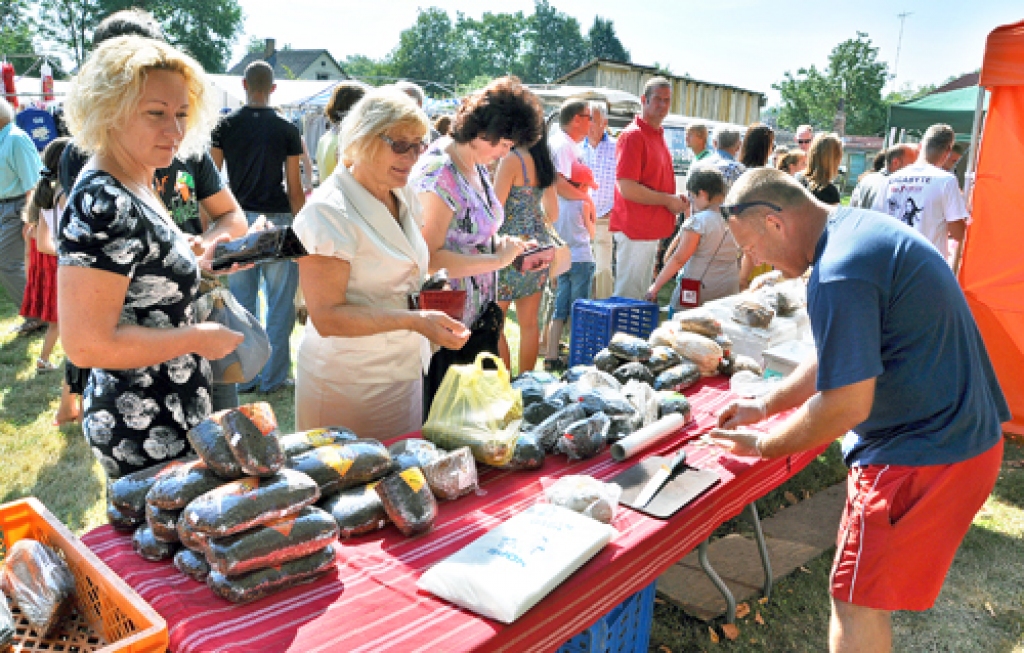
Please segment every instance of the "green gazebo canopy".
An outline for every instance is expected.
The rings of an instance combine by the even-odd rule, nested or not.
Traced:
[[[944,123],[951,125],[957,134],[957,140],[969,141],[972,131],[979,90],[978,86],[964,88],[930,95],[914,100],[889,106],[889,126],[901,129],[923,131],[933,124]],[[986,111],[988,106],[988,97],[986,94],[985,105]]]

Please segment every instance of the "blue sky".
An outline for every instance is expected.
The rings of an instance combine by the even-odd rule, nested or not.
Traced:
[[[596,14],[613,20],[619,36],[636,63],[666,63],[676,74],[687,73],[695,78],[769,93],[769,104],[776,104],[779,95],[770,88],[787,71],[814,64],[824,66],[831,48],[860,31],[867,33],[879,50],[880,58],[894,65],[900,24],[897,14],[907,11],[896,84],[940,83],[952,75],[980,68],[986,35],[998,25],[1024,20],[1024,2],[1017,0],[848,0],[843,3],[800,0],[639,0],[551,0],[554,7],[577,18],[586,30]],[[476,17],[485,12],[533,11],[533,0],[453,0],[433,2],[422,0],[294,0],[283,4],[278,0],[239,0],[246,15],[244,36],[240,39],[232,62],[240,58],[250,37],[272,37],[295,48],[327,48],[338,60],[352,53],[381,58],[397,43],[399,32],[414,23],[418,7],[440,6],[454,16],[457,10]]]

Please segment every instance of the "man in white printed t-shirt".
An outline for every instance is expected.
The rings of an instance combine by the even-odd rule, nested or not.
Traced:
[[[948,124],[935,124],[927,130],[922,141],[920,153],[915,163],[889,176],[884,196],[881,192],[872,208],[893,216],[922,233],[939,251],[945,258],[949,258],[949,239],[962,241],[969,217],[955,176],[940,168],[949,156],[955,140],[955,132]]]

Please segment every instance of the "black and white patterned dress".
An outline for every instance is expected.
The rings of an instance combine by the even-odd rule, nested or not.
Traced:
[[[90,171],[83,174],[68,199],[68,209],[60,219],[59,264],[110,271],[130,278],[119,323],[155,328],[175,328],[195,323],[192,304],[198,292],[200,276],[197,261],[183,235],[107,172]],[[108,477],[114,478],[191,452],[185,433],[211,412],[210,388],[211,374],[208,360],[190,353],[150,367],[126,370],[92,369],[83,398],[83,432]]]

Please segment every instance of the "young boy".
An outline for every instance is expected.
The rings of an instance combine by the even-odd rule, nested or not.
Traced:
[[[725,195],[725,182],[720,170],[702,165],[689,173],[686,186],[693,214],[684,221],[668,249],[664,266],[644,297],[649,301],[655,301],[661,288],[682,269],[677,279],[695,279],[699,285],[699,303],[739,293],[739,248],[729,232],[719,211]],[[672,294],[671,305],[673,311],[682,310],[681,300],[693,301],[692,297],[680,297],[681,283]]]

